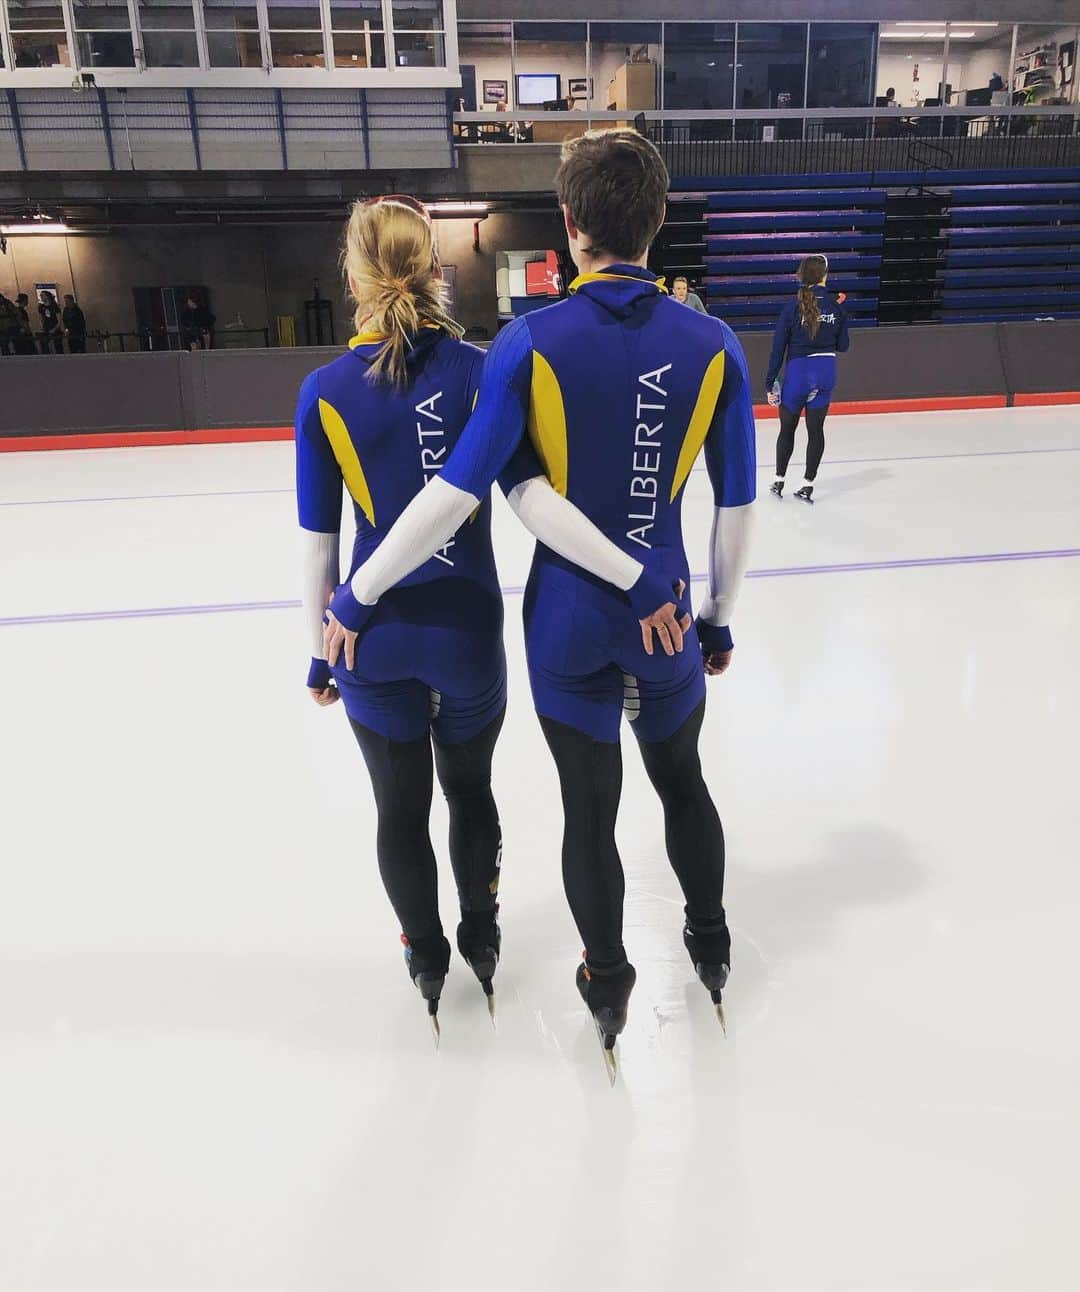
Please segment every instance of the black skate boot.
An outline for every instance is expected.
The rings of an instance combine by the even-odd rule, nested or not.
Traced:
[[[726,1035],[726,1024],[722,1002],[722,991],[726,984],[730,972],[731,940],[725,919],[721,917],[719,921],[693,926],[688,918],[683,931],[684,943],[698,977],[708,991],[715,1006],[720,1023]]]
[[[784,484],[784,480],[774,480],[774,481],[770,488],[770,493],[779,499],[782,499]]]
[[[616,1039],[626,1025],[629,998],[636,981],[636,970],[624,959],[621,965],[600,970],[588,965],[587,955],[583,952],[583,963],[578,967],[576,981],[578,989],[592,1016],[602,1045],[610,1083],[614,1085],[617,1073],[615,1050]]]
[[[421,939],[410,940],[403,932],[401,936],[407,968],[412,980],[427,1003],[428,1014],[431,1020],[437,1048],[441,1035],[438,1014],[439,1003],[450,961],[450,944],[442,933]]]
[[[487,999],[489,1013],[494,1025],[495,1015],[495,999],[493,985],[493,978],[499,959],[501,944],[501,932],[497,917],[499,909],[497,905],[493,911],[483,912],[463,912],[457,931],[457,943],[459,951],[477,977]]]
[[[812,505],[814,501],[812,496],[813,492],[813,485],[804,485],[794,493],[794,497]]]

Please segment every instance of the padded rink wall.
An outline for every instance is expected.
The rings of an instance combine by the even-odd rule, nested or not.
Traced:
[[[0,401],[0,451],[180,442],[227,442],[289,438],[297,390],[306,374],[340,353],[339,347],[104,355],[0,357],[3,397]],[[997,323],[862,329],[852,332],[850,352],[841,359],[835,412],[916,410],[920,408],[987,407],[1050,402],[1080,402],[1080,319],[1038,323]],[[742,335],[753,379],[755,398],[761,400],[771,337],[766,332]]]

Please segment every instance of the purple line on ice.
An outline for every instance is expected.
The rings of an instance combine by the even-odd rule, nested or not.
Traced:
[[[1080,547],[1019,552],[988,553],[757,569],[746,572],[748,579],[843,573],[1071,558],[1080,556]],[[298,599],[281,600],[52,613],[26,616],[0,617],[0,627],[9,627],[170,617],[297,609],[302,605]],[[501,590],[505,596],[518,596],[524,593],[524,585],[506,585]],[[709,576],[703,573],[690,575],[693,583],[705,582]]]

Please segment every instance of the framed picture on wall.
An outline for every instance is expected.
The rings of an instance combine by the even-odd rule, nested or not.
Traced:
[[[581,77],[568,79],[568,97],[578,100],[591,100],[593,91],[592,78]]]
[[[55,301],[59,302],[60,298],[58,284],[54,283],[34,283],[34,292],[35,298],[39,304],[44,302],[46,293],[52,296]]]
[[[490,80],[484,79],[483,84],[483,102],[493,104],[502,101],[508,101],[508,80]]]

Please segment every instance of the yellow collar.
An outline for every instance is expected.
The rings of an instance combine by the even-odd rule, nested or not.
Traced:
[[[374,332],[363,332],[352,337],[348,343],[349,349],[354,349],[361,345],[383,342],[389,339],[386,334]],[[422,329],[440,330],[440,324],[424,320],[421,324]]]
[[[568,293],[573,294],[583,285],[590,282],[619,280],[636,282],[654,286],[661,294],[667,294],[667,290],[664,277],[659,277],[654,280],[642,279],[635,276],[610,273],[602,271],[579,274],[568,286]]]

